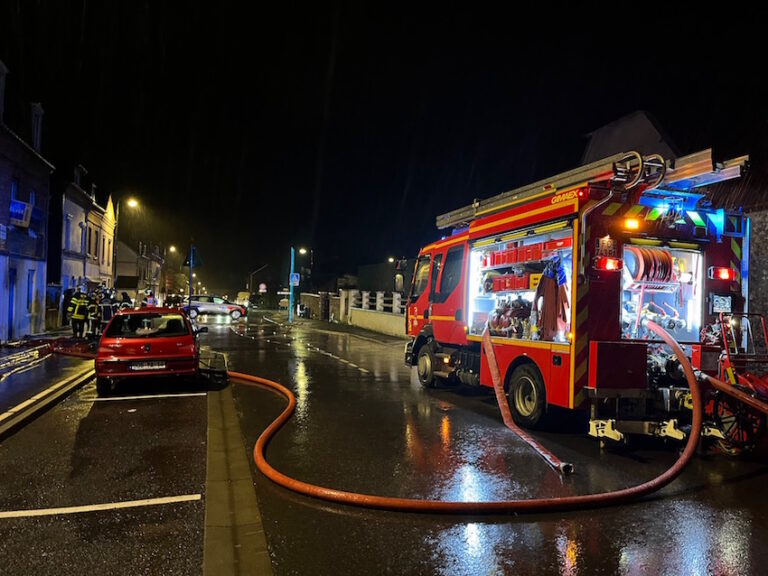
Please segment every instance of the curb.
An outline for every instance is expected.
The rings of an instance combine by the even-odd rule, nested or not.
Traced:
[[[0,414],[0,440],[14,431],[26,422],[45,410],[52,404],[78,387],[91,380],[95,374],[93,367],[88,368],[57,382],[29,399]]]

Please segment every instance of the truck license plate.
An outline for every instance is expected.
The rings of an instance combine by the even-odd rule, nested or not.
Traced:
[[[141,361],[139,362],[134,362],[130,365],[131,370],[135,371],[156,370],[165,368],[165,362],[161,361]]]

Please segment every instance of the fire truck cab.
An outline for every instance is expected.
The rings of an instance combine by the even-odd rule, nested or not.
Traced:
[[[711,368],[721,350],[701,343],[702,328],[717,322],[718,314],[745,311],[748,284],[749,222],[741,213],[714,209],[700,188],[740,176],[747,166],[748,156],[716,164],[709,150],[673,160],[633,152],[623,153],[439,216],[436,227],[453,231],[420,251],[407,303],[406,328],[410,338],[405,351],[405,364],[416,367],[420,382],[428,388],[449,380],[472,386],[493,386],[483,336],[487,329],[515,422],[535,428],[550,405],[570,409],[591,409],[591,435],[616,440],[631,432],[683,439],[689,395],[679,367],[644,324],[654,320],[681,342],[700,368]]]

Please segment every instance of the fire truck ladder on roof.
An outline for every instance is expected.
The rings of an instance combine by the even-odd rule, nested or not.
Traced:
[[[634,151],[621,153],[569,171],[549,179],[539,181],[498,195],[485,200],[476,200],[470,205],[438,216],[435,223],[438,229],[464,226],[476,218],[499,212],[513,205],[552,196],[573,186],[603,184],[614,193],[627,191],[644,184],[644,193],[652,191],[664,196],[674,195],[689,196],[694,203],[704,195],[690,192],[695,188],[712,184],[741,176],[748,163],[749,157],[745,156],[717,164],[712,161],[711,148],[679,159],[666,161],[658,154],[643,156]]]

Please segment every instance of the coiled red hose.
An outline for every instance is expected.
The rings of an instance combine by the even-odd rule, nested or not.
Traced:
[[[295,406],[294,394],[282,385],[267,379],[236,372],[229,372],[230,377],[242,383],[262,385],[277,391],[288,400],[288,405],[278,417],[265,429],[256,442],[253,453],[256,466],[268,478],[282,487],[304,495],[341,504],[405,512],[421,512],[455,514],[460,513],[484,514],[497,513],[524,513],[547,512],[602,507],[623,503],[657,491],[671,482],[680,474],[693,456],[701,434],[703,407],[702,395],[692,368],[680,347],[666,331],[650,321],[648,327],[661,337],[672,349],[683,367],[690,389],[693,405],[693,421],[685,448],[674,465],[660,475],[642,484],[632,487],[605,493],[547,498],[485,502],[446,501],[398,498],[350,492],[312,484],[288,476],[275,469],[267,462],[264,452],[269,441],[291,416]]]

